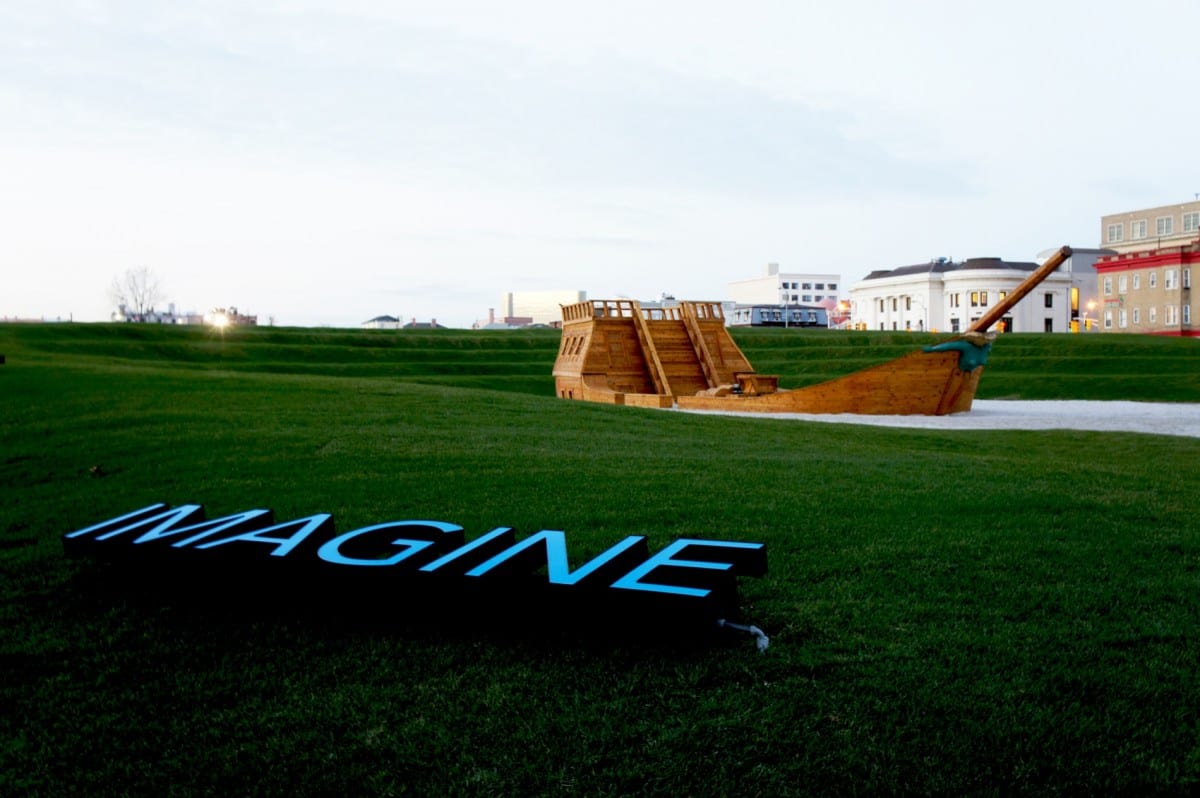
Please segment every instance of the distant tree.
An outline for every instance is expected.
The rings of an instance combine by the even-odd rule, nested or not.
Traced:
[[[114,277],[109,290],[110,300],[128,317],[140,318],[154,309],[155,305],[163,300],[164,296],[157,278],[149,268],[145,267],[130,268],[122,275]]]

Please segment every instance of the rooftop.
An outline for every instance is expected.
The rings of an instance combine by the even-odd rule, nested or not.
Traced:
[[[997,257],[976,257],[957,263],[947,259],[936,259],[926,263],[904,266],[893,269],[884,269],[872,271],[863,280],[868,280],[928,273],[933,274],[941,274],[958,271],[1004,269],[1031,272],[1037,268],[1038,264],[1031,262],[1009,262]]]

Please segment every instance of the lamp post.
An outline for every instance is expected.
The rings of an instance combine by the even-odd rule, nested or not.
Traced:
[[[840,329],[850,324],[849,304],[844,300],[837,302],[836,308],[838,312],[838,321],[837,328]]]
[[[912,301],[920,305],[921,310],[920,325],[920,331],[925,332],[928,326],[927,319],[927,309],[923,299],[914,295],[909,295]]]
[[[1081,321],[1085,332],[1090,330],[1088,317],[1088,313],[1094,310],[1096,306],[1095,300],[1091,300],[1086,303],[1086,308],[1083,313]]]

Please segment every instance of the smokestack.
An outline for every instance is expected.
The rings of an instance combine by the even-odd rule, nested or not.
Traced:
[[[489,308],[488,323],[490,325],[495,323],[495,315],[494,308]]]

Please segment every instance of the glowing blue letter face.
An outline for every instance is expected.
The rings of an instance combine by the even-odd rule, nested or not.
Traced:
[[[454,550],[420,568],[421,572],[433,572],[447,564],[479,550],[487,551],[498,542],[502,544],[511,544],[514,538],[512,529],[508,527],[499,527],[474,540],[470,543]]]
[[[193,533],[183,540],[173,543],[173,547],[179,548],[188,546],[198,541],[221,532],[255,529],[270,525],[273,521],[272,511],[268,509],[257,509],[176,529],[169,525],[161,525],[139,537],[134,544],[142,544],[166,537],[173,537],[182,533]]]
[[[388,558],[380,559],[350,558],[342,554],[339,548],[348,541],[365,534],[381,530],[425,530],[432,529],[447,535],[462,532],[462,527],[447,523],[432,521],[401,521],[375,525],[348,532],[325,543],[318,551],[318,557],[327,562],[340,565],[361,566],[373,567],[394,565],[436,544],[434,540],[407,538],[402,537],[391,541],[391,545],[406,546],[404,550]]]
[[[723,572],[734,576],[741,568],[735,568],[743,563],[750,564],[747,555],[755,557],[762,556],[765,563],[765,548],[763,544],[713,540],[679,539],[612,584],[613,588],[645,591],[675,596],[703,598],[712,592],[708,589],[642,581],[657,569],[663,567]],[[700,547],[726,551],[697,552],[698,556],[714,557],[723,553],[731,562],[716,560],[695,560],[673,559],[687,549]]]
[[[82,536],[92,531],[102,532],[93,539],[100,541],[104,541],[126,533],[144,531],[133,543],[139,543],[176,534],[184,529],[192,529],[192,527],[176,527],[189,519],[200,520],[201,524],[217,522],[203,522],[204,514],[202,505],[189,504],[170,509],[164,504],[151,506],[163,510],[151,515],[144,515],[147,508],[111,521],[69,534],[68,538]],[[121,524],[124,519],[131,519],[130,523]]]
[[[82,537],[90,534],[101,533],[96,539],[105,539],[121,533],[142,527],[149,521],[154,521],[167,516],[168,505],[161,503],[157,503],[123,515],[64,535],[64,539],[72,539]],[[172,512],[178,512],[186,509],[188,514],[200,509],[200,505],[187,505]]]
[[[533,555],[532,548],[544,543],[545,559],[550,583],[558,585],[574,585],[594,574],[607,564],[636,547],[636,551],[644,556],[646,549],[643,536],[630,536],[573,572],[570,570],[564,533],[557,530],[544,530],[525,539],[466,572],[466,576],[477,577],[501,570],[505,564],[512,564],[516,560],[524,560],[523,555]]]
[[[275,550],[271,552],[272,556],[281,557],[286,555],[312,533],[319,530],[332,531],[333,526],[331,514],[319,514],[310,517],[250,531],[228,538],[200,544],[195,548],[206,549],[240,541],[277,544]],[[266,533],[287,531],[296,527],[295,532],[286,537],[270,537]],[[190,539],[174,545],[179,546],[188,544]]]

